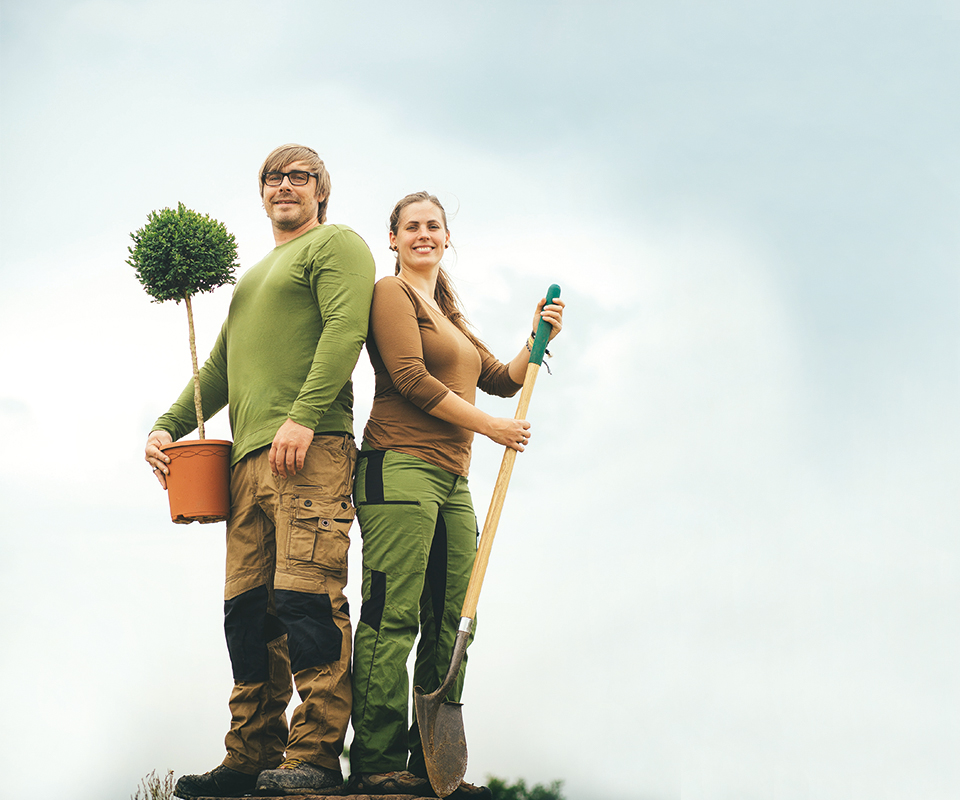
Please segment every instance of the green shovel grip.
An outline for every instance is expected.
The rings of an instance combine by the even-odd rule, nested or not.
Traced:
[[[552,326],[544,320],[540,318],[537,328],[533,345],[531,351],[529,362],[541,366]],[[548,289],[546,295],[546,301],[545,305],[552,304],[560,295],[560,287],[556,284],[552,284]]]

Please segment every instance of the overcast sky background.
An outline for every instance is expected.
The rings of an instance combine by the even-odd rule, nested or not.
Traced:
[[[256,170],[272,147],[292,140],[317,148],[333,176],[329,220],[352,225],[374,250],[380,276],[391,272],[385,221],[397,198],[425,187],[446,202],[456,253],[448,262],[472,320],[496,353],[507,358],[523,343],[535,301],[556,281],[568,305],[564,329],[532,400],[533,446],[518,459],[484,587],[464,700],[470,779],[564,780],[567,800],[947,798],[960,794],[960,431],[959,6],[945,2],[378,2],[0,2],[0,230],[0,437],[2,792],[8,797],[126,800],[149,771],[202,772],[221,762],[231,679],[222,630],[223,525],[174,526],[142,455],[144,436],[189,378],[184,307],[152,304],[125,263],[130,235],[152,210],[180,202],[223,221],[237,237],[244,269],[274,246],[257,194]],[[481,523],[499,464],[500,448],[478,439],[470,478]],[[229,287],[196,300],[199,350],[208,352],[230,302]],[[372,401],[372,375],[365,352],[356,370],[358,436]],[[355,527],[348,595],[359,615],[359,533]],[[487,411],[510,417],[515,401],[482,400]],[[225,416],[212,421],[207,435],[229,437]]]

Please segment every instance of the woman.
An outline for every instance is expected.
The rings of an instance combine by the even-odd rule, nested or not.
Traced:
[[[367,349],[375,372],[375,397],[358,464],[355,497],[363,542],[363,603],[355,637],[353,726],[356,733],[350,751],[352,792],[431,794],[416,724],[407,732],[409,689],[406,662],[419,629],[414,681],[428,693],[439,686],[449,666],[463,602],[477,547],[477,524],[467,483],[472,438],[475,432],[522,453],[531,436],[529,422],[492,417],[473,405],[477,386],[489,394],[511,396],[520,389],[530,355],[524,346],[509,364],[501,364],[469,330],[440,261],[451,240],[444,211],[437,198],[422,191],[399,200],[390,218],[390,247],[397,253],[396,276],[382,279],[375,287]],[[534,330],[541,318],[550,323],[552,339],[561,329],[563,302],[547,305],[541,300],[534,315]],[[489,790],[463,783],[452,797],[489,797]],[[447,700],[460,700],[466,659]]]

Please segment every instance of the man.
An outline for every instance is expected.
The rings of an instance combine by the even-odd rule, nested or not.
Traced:
[[[175,792],[179,797],[238,797],[251,792],[300,794],[340,788],[342,779],[339,761],[351,708],[350,674],[351,628],[346,598],[348,533],[355,511],[350,498],[357,451],[353,439],[351,375],[366,335],[375,271],[369,248],[350,227],[324,224],[331,183],[321,158],[310,148],[286,144],[270,153],[260,171],[260,191],[277,247],[238,281],[220,336],[200,374],[205,419],[227,404],[234,441],[231,460],[231,514],[227,522],[225,632],[235,680],[230,699],[231,721],[223,764],[208,773],[180,777]],[[159,448],[196,428],[192,381],[147,438],[145,456],[164,488],[170,458]],[[291,673],[300,698],[288,729],[285,712],[292,695]]]

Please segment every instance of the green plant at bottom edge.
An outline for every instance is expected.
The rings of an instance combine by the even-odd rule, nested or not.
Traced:
[[[524,779],[519,779],[515,784],[509,785],[505,780],[489,775],[487,785],[491,792],[493,800],[565,800],[562,791],[563,781],[558,780],[546,785],[538,784],[528,788]]]

